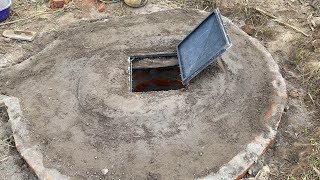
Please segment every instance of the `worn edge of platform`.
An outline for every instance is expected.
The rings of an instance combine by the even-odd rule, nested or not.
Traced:
[[[239,32],[244,36],[251,42],[264,54],[270,73],[272,73],[272,82],[270,82],[273,86],[274,89],[269,109],[263,117],[262,122],[264,122],[265,131],[248,144],[245,147],[242,151],[235,156],[227,163],[221,167],[216,173],[212,173],[202,178],[196,180],[227,180],[234,179],[239,180],[245,176],[246,174],[261,157],[265,154],[267,150],[275,139],[280,122],[288,99],[285,80],[281,74],[278,64],[275,61],[272,56],[264,46],[256,39],[250,36],[244,32],[239,28],[230,20],[226,18],[223,18],[224,22],[227,27],[231,25],[239,29]]]
[[[259,158],[265,154],[267,149],[272,143],[276,135],[283,111],[287,101],[286,84],[284,79],[280,73],[279,67],[265,47],[257,40],[248,35],[239,28],[239,32],[240,32],[250,40],[260,51],[264,53],[270,72],[273,73],[273,81],[271,82],[274,88],[274,97],[272,95],[270,107],[263,119],[265,123],[266,133],[257,136],[253,141],[246,145],[246,148],[239,153],[230,161],[219,169],[218,172],[210,174],[200,180],[214,180],[219,179],[224,180],[237,179],[241,179],[255,163]],[[43,155],[39,149],[40,145],[30,145],[30,140],[29,133],[27,129],[26,119],[24,117],[20,107],[19,98],[0,95],[0,105],[4,105],[8,107],[9,122],[11,126],[16,147],[18,151],[38,178],[42,180],[60,180],[71,179],[54,169],[45,168],[43,164]],[[227,18],[223,18],[226,25],[231,25],[238,28],[238,27]]]
[[[45,168],[43,164],[43,156],[40,150],[39,151],[40,145],[31,145],[30,142],[29,130],[27,128],[27,123],[25,118],[23,115],[18,98],[0,95],[0,106],[6,105],[9,118],[9,121],[12,131],[16,147],[18,151],[34,173],[36,174],[39,179],[44,180],[64,180],[71,179],[66,176],[61,174],[61,173],[54,169]]]

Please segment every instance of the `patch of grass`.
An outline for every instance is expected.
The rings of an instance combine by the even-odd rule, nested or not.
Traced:
[[[303,176],[302,179],[309,180],[320,179],[320,173],[319,175],[320,165],[320,152],[319,139],[317,140],[313,138],[311,138],[310,141],[311,145],[315,146],[314,147],[311,154],[308,158],[308,165],[309,167],[305,170],[307,170]]]
[[[309,180],[320,179],[320,128],[316,128],[316,130],[314,131],[309,131],[308,140],[309,138],[309,144],[313,147],[311,151],[309,156],[307,158],[308,165],[305,170],[306,170],[302,177],[303,180]]]
[[[306,92],[304,96],[307,103],[307,104],[311,104],[310,103],[314,105],[316,109],[320,109],[320,54],[313,51],[313,46],[312,48],[311,42],[314,40],[311,38],[306,38],[296,41],[296,42],[293,49],[291,57],[296,67],[296,68],[299,72],[300,76],[298,80],[304,88]]]
[[[49,0],[36,0],[35,3],[35,7],[36,11],[43,10],[43,6],[46,5],[44,4],[49,2]]]
[[[307,92],[306,98],[311,100],[312,104],[313,104],[317,107],[320,108],[320,62],[318,59],[314,59],[315,54],[312,53],[308,51],[301,50],[298,55],[297,58],[296,63],[298,64],[298,68],[301,73],[303,78],[303,82],[302,83],[305,88],[306,88]]]
[[[309,160],[311,165],[316,168],[319,169],[320,167],[320,149],[318,148],[314,149],[314,152],[310,155]]]
[[[289,168],[287,173],[291,172],[290,173],[290,175],[286,175],[286,177],[283,177],[279,179],[296,180],[315,180],[320,179],[320,145],[319,143],[320,137],[312,138],[309,137],[309,147],[313,147],[312,148],[308,150],[303,152],[308,154],[308,156],[301,158],[299,158],[299,162],[296,164],[298,165],[293,168],[295,169],[299,169],[303,171],[300,173],[295,172],[295,170],[290,170]],[[311,135],[306,135],[309,136]]]

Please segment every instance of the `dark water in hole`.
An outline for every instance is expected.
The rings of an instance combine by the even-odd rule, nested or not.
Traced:
[[[132,91],[135,92],[161,91],[176,90],[186,87],[182,84],[180,74],[180,69],[178,65],[177,66],[173,66],[157,68],[134,69],[132,69]]]

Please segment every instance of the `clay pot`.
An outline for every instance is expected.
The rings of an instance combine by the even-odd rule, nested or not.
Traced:
[[[133,7],[141,7],[145,5],[146,5],[146,4],[148,0],[124,0],[124,1],[128,6]]]

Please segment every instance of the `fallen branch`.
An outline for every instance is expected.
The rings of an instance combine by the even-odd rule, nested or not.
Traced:
[[[313,98],[309,92],[308,94],[313,104],[315,105],[315,102]],[[319,178],[320,178],[320,177],[319,176]]]
[[[275,16],[259,8],[255,8],[255,10],[256,10],[262,14],[263,14],[274,19],[275,22],[279,23],[279,24],[290,28],[302,34],[307,37],[309,37],[309,35],[304,32],[296,27],[284,22],[283,22],[280,20]]]
[[[262,14],[263,14],[270,17],[274,19],[277,19],[277,17],[261,9],[257,7],[254,9],[256,10]]]
[[[304,32],[296,27],[293,26],[287,23],[281,21],[277,19],[274,20],[274,21],[279,23],[280,24],[288,27],[296,31],[297,32],[301,33],[302,34],[307,37],[309,37],[309,35]]]
[[[13,24],[18,22],[23,21],[34,18],[37,16],[45,14],[48,14],[45,12],[43,13],[36,14],[26,18],[22,19],[20,19],[8,22],[4,23],[1,23],[0,26],[8,25]]]

